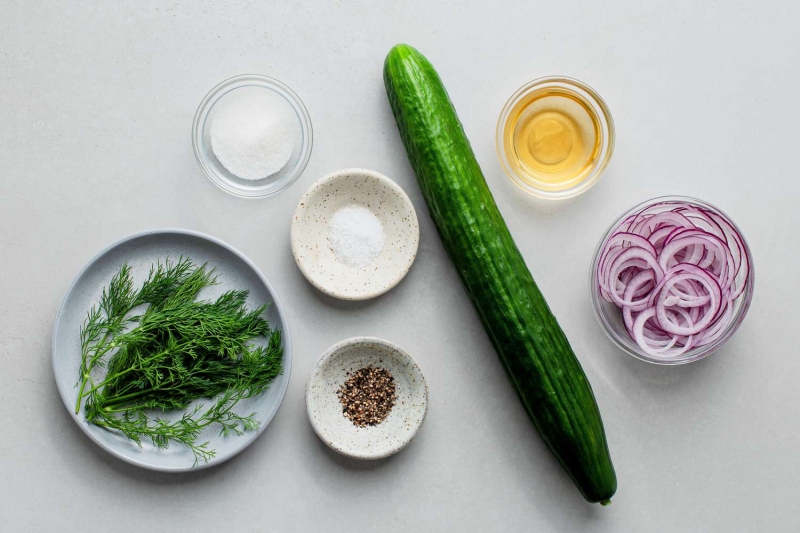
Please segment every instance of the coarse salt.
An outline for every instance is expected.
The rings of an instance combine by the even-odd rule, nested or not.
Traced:
[[[381,222],[368,208],[356,205],[349,205],[336,211],[331,218],[328,225],[328,243],[338,261],[352,268],[363,268],[377,258],[382,251],[386,238]]]
[[[211,147],[216,157],[229,172],[242,179],[251,180],[263,179],[280,171],[290,159],[295,147],[295,137],[292,129],[291,119],[285,111],[266,98],[250,97],[239,97],[232,101],[224,103],[213,117],[210,129]]]

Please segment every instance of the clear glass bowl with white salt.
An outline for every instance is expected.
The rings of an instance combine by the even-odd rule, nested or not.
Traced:
[[[192,133],[192,143],[198,163],[210,180],[224,191],[243,198],[259,198],[274,195],[289,187],[303,172],[310,157],[313,141],[312,127],[309,115],[302,101],[288,86],[272,78],[253,74],[244,74],[225,80],[210,91],[202,101],[195,115]]]

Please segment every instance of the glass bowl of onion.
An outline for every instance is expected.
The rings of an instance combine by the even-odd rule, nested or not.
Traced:
[[[593,255],[589,280],[591,300],[597,318],[608,337],[625,352],[641,360],[662,365],[686,364],[700,360],[720,348],[735,332],[743,321],[752,300],[754,284],[754,271],[751,251],[740,229],[723,211],[699,199],[681,196],[664,196],[643,202],[620,216],[603,235]]]

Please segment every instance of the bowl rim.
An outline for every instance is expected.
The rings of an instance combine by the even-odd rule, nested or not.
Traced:
[[[247,199],[258,199],[273,196],[283,191],[294,183],[304,171],[308,164],[313,147],[313,126],[307,108],[301,99],[289,86],[274,78],[260,74],[246,73],[228,78],[214,86],[202,99],[194,115],[192,126],[192,147],[197,162],[208,179],[219,188],[234,196]],[[203,135],[204,126],[211,109],[219,99],[234,90],[246,86],[259,86],[273,91],[284,97],[297,114],[301,127],[301,151],[299,160],[294,169],[282,179],[257,189],[243,189],[219,174],[212,166],[208,164],[201,148],[204,144]]]
[[[510,96],[504,105],[498,118],[496,126],[495,145],[497,157],[505,173],[515,185],[525,192],[535,197],[550,200],[563,200],[577,196],[585,192],[595,185],[604,174],[612,158],[614,152],[616,135],[613,117],[608,106],[599,93],[586,83],[571,77],[560,75],[552,75],[534,79],[522,85]],[[557,191],[552,191],[536,187],[526,182],[510,165],[506,153],[504,139],[504,127],[511,111],[520,99],[534,90],[550,86],[566,88],[571,90],[590,103],[597,113],[602,128],[607,129],[607,144],[601,155],[601,159],[588,178],[568,189]]]
[[[721,348],[736,332],[746,316],[752,302],[755,282],[755,269],[752,251],[743,232],[728,214],[713,204],[693,197],[682,195],[664,195],[648,199],[637,204],[623,213],[613,221],[603,233],[596,246],[591,260],[589,272],[589,291],[594,315],[607,337],[619,348],[626,353],[642,361],[661,366],[674,366],[692,363],[704,359]],[[678,202],[687,203],[711,209],[723,217],[740,236],[748,258],[749,271],[745,280],[746,286],[741,296],[741,304],[722,335],[712,343],[697,349],[692,349],[675,359],[658,359],[647,354],[634,344],[626,344],[609,324],[605,313],[601,307],[602,303],[597,286],[597,271],[600,255],[605,244],[611,234],[625,218],[648,206],[666,202]]]
[[[312,368],[306,383],[305,396],[307,416],[312,427],[317,436],[330,448],[338,453],[351,458],[365,460],[372,460],[383,459],[395,454],[408,446],[422,426],[427,416],[429,399],[429,388],[423,372],[416,360],[404,349],[395,343],[382,338],[371,336],[357,336],[342,340],[329,347],[319,358]],[[327,436],[324,425],[317,421],[313,415],[311,406],[312,386],[321,377],[321,368],[336,354],[348,347],[366,344],[375,344],[389,348],[407,360],[417,371],[420,377],[423,388],[423,411],[418,424],[411,428],[406,438],[397,445],[389,447],[385,451],[372,453],[347,450],[340,446],[335,446],[335,442]]]
[[[95,254],[80,270],[73,278],[63,296],[56,314],[51,335],[51,362],[59,395],[69,415],[88,438],[111,455],[131,465],[153,471],[172,473],[192,472],[214,467],[223,463],[238,455],[255,442],[272,422],[283,404],[291,377],[293,357],[292,350],[292,341],[286,312],[275,289],[252,260],[235,247],[222,240],[203,232],[175,227],[166,227],[137,232],[117,240],[108,245]],[[208,241],[225,249],[237,256],[252,270],[271,296],[275,307],[281,320],[281,334],[284,345],[283,355],[284,361],[283,372],[286,376],[278,392],[279,397],[275,407],[255,431],[255,435],[238,449],[227,455],[191,466],[177,466],[173,467],[151,464],[126,455],[102,442],[89,428],[82,418],[74,412],[74,408],[67,399],[67,394],[57,376],[59,363],[57,334],[70,297],[78,283],[96,263],[119,246],[138,239],[165,234],[182,235]]]
[[[290,242],[293,256],[298,267],[306,280],[323,293],[338,299],[350,301],[361,301],[371,299],[386,293],[398,285],[406,276],[412,267],[419,249],[419,221],[413,204],[405,191],[392,179],[376,171],[362,168],[346,168],[329,173],[315,181],[305,192],[299,200],[294,212],[290,230]],[[409,247],[410,253],[407,262],[395,277],[389,280],[384,284],[368,292],[353,294],[334,290],[326,286],[313,277],[300,253],[299,247],[302,240],[298,234],[299,226],[308,201],[323,187],[335,181],[350,179],[358,176],[367,176],[375,179],[398,196],[403,204],[407,206],[411,214],[409,221],[415,237],[413,246]]]

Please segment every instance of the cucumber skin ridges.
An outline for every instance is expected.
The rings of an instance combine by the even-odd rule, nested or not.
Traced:
[[[540,434],[588,501],[609,503],[618,486],[600,414],[590,385],[566,338],[533,279],[497,207],[452,104],[438,74],[428,60],[411,46],[399,44],[388,53],[384,66],[384,80],[388,97],[408,156],[441,239],[520,398]]]

